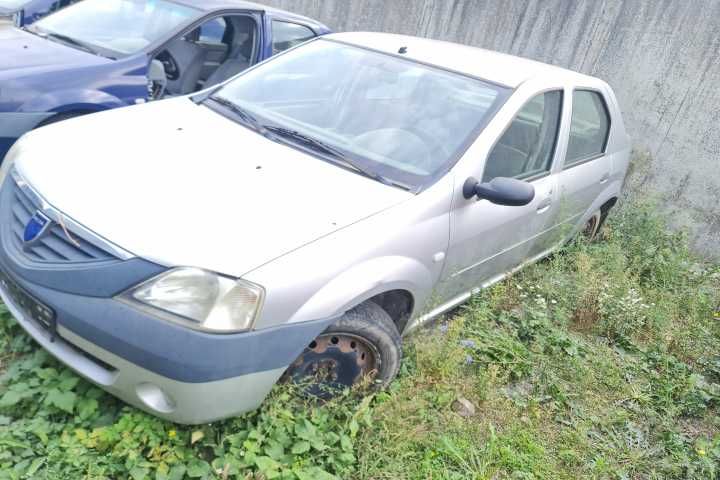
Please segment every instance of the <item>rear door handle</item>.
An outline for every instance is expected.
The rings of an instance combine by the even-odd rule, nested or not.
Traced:
[[[601,178],[600,183],[600,184],[604,184],[608,182],[610,178],[610,173],[607,173]]]

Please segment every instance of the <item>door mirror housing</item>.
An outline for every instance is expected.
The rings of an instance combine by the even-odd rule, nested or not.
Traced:
[[[487,183],[482,183],[473,177],[470,177],[465,183],[463,190],[464,198],[469,199],[475,197],[489,201],[494,204],[504,206],[524,206],[529,204],[535,199],[535,189],[533,185],[527,182],[511,178],[498,177]]]

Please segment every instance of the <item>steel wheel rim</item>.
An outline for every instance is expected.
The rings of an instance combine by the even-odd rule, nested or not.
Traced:
[[[310,344],[299,357],[288,369],[286,376],[290,381],[301,386],[307,394],[324,399],[330,398],[342,390],[355,387],[367,379],[374,380],[380,368],[380,355],[376,348],[364,338],[353,334],[336,332],[321,335]]]

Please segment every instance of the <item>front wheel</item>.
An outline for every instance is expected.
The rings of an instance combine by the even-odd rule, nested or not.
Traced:
[[[342,390],[369,383],[378,388],[386,386],[395,378],[399,370],[402,353],[401,337],[397,328],[392,319],[384,309],[372,302],[367,302],[346,313],[342,318],[309,344],[300,356],[287,370],[286,377],[289,381],[303,386],[306,393],[315,397],[327,399]]]

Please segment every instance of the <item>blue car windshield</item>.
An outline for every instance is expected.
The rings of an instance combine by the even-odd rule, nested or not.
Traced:
[[[4,9],[13,11],[17,10],[27,3],[28,3],[28,0],[0,0],[0,9]]]
[[[35,23],[30,29],[38,34],[57,35],[84,45],[122,55],[130,55],[138,52],[162,38],[180,26],[190,22],[202,14],[198,9],[163,0],[83,0]]]
[[[511,90],[479,79],[429,66],[411,60],[329,40],[318,39],[288,52],[237,77],[212,95],[208,104],[231,105],[252,116],[276,137],[335,153],[334,160],[351,165],[364,173],[418,192],[433,183],[453,166],[509,96]]]

